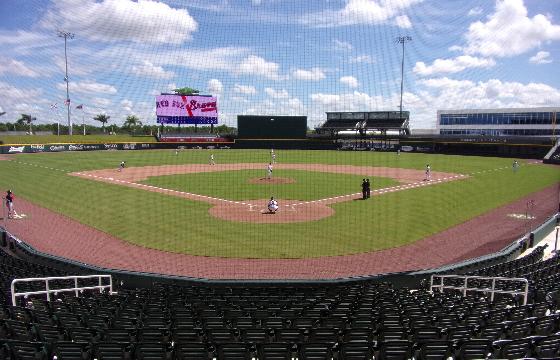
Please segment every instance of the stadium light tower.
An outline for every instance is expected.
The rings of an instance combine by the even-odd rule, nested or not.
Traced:
[[[402,106],[403,94],[404,72],[404,63],[405,47],[405,43],[411,41],[412,41],[412,37],[408,36],[400,36],[396,38],[396,42],[402,44],[402,51],[401,72],[401,76],[400,97],[400,112],[399,116],[402,121]]]
[[[58,30],[57,33],[58,37],[64,38],[64,43],[65,65],[65,76],[64,80],[66,83],[66,90],[67,96],[65,101],[65,105],[67,106],[68,134],[68,135],[72,135],[72,125],[70,117],[70,108],[69,85],[68,71],[67,52],[67,39],[74,39],[75,34],[66,31]]]

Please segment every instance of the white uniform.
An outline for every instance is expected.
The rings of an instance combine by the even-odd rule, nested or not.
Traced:
[[[427,181],[431,180],[431,168],[429,164],[428,166],[427,164],[425,173],[426,175],[425,180]]]
[[[279,208],[278,203],[276,200],[273,199],[269,201],[268,206],[268,210],[274,213],[279,210],[277,209]]]
[[[274,153],[273,152],[271,156],[272,162],[272,163],[276,163],[276,154]]]
[[[273,168],[271,164],[268,164],[267,167],[267,178],[271,178],[272,176],[272,174]]]
[[[214,155],[212,153],[210,156],[209,164],[211,165],[215,165]]]

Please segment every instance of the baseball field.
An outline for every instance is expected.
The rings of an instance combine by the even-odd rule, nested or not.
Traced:
[[[560,179],[558,168],[521,160],[517,172],[512,169],[513,159],[405,153],[277,150],[272,179],[266,179],[266,166],[270,161],[270,150],[228,150],[183,150],[176,153],[172,150],[19,154],[0,162],[0,186],[5,190],[10,189],[21,199],[134,245],[168,252],[210,257],[280,259],[285,258],[307,258],[364,253],[411,244],[558,183]],[[372,183],[372,198],[361,201],[361,181],[368,177]],[[275,215],[266,212],[266,202],[272,195],[279,201],[280,209]],[[425,166],[431,166],[431,181],[425,181]],[[215,155],[216,165],[208,165],[210,153]],[[124,171],[117,170],[120,161],[127,161]],[[21,221],[32,222],[38,220],[32,216]],[[527,209],[523,206],[516,211],[523,214]]]

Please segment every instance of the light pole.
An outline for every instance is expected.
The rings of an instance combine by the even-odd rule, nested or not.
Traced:
[[[411,41],[412,41],[412,37],[408,36],[400,36],[396,38],[396,42],[402,44],[402,51],[401,70],[401,74],[400,95],[400,112],[399,116],[401,121],[402,121],[402,107],[403,95],[404,73],[404,63],[405,47],[405,43]]]
[[[58,30],[57,32],[58,36],[64,38],[65,62],[65,77],[64,79],[66,83],[66,91],[67,95],[65,103],[67,107],[68,132],[69,135],[72,135],[72,125],[70,117],[70,108],[69,85],[68,71],[67,52],[67,39],[74,39],[75,34],[69,32]]]

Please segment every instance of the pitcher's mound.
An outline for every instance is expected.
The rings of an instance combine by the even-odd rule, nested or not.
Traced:
[[[267,209],[268,199],[263,199],[259,200],[252,200],[235,203],[224,203],[213,206],[208,212],[213,216],[225,220],[240,222],[259,223],[284,223],[303,222],[319,220],[330,216],[334,214],[334,210],[330,207],[321,203],[300,203],[300,205],[289,205],[299,202],[292,200],[278,200],[279,204],[279,210],[275,213],[270,213]]]
[[[252,178],[247,181],[251,184],[285,184],[296,183],[295,179],[291,178],[280,177],[276,177],[268,178],[264,177],[262,178]]]

